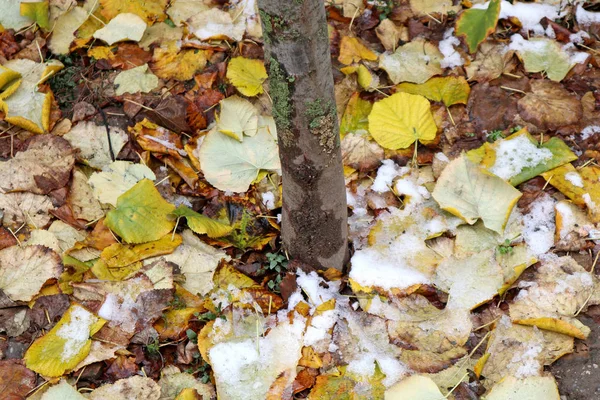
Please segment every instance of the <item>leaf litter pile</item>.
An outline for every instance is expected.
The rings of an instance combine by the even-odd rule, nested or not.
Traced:
[[[257,6],[255,0],[105,0],[0,1],[0,363],[0,397],[15,399],[312,399],[560,399],[558,385],[548,367],[559,358],[584,347],[598,317],[600,281],[595,271],[600,237],[600,91],[600,8],[591,2],[548,0],[536,2],[423,0],[338,0],[326,2],[347,193],[352,254],[348,271],[316,270],[288,258],[279,245],[280,167]]]

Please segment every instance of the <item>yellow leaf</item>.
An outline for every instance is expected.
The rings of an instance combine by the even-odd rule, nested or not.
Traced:
[[[438,47],[422,39],[418,38],[400,47],[393,54],[383,53],[380,59],[379,67],[385,70],[394,84],[402,82],[424,83],[433,76],[442,73],[441,62],[443,56],[438,49]]]
[[[508,376],[493,386],[490,392],[486,395],[486,400],[523,400],[527,399],[552,400],[559,400],[561,399],[555,379],[551,376],[529,376],[519,379],[512,376]]]
[[[182,239],[180,235],[173,235],[168,234],[158,240],[146,243],[135,245],[126,245],[118,243],[112,245],[104,249],[101,254],[100,259],[92,266],[92,271],[98,279],[114,281],[121,280],[142,267],[139,261],[152,257],[170,254],[182,243]]]
[[[47,377],[58,377],[74,368],[86,357],[90,350],[92,341],[90,337],[100,330],[106,321],[96,316],[78,304],[73,304],[62,317],[60,321],[45,335],[35,341],[25,353],[24,358],[27,368]]]
[[[162,316],[153,326],[159,334],[161,340],[177,340],[184,331],[188,328],[189,320],[193,317],[195,312],[196,313],[206,310],[200,307],[188,307],[181,309],[172,309],[164,312]]]
[[[413,375],[402,380],[385,391],[385,400],[441,400],[445,399],[436,384],[431,378],[421,375]]]
[[[227,263],[222,263],[217,269],[214,274],[213,281],[215,286],[226,290],[230,284],[239,289],[252,287],[256,284],[252,279],[240,272],[232,266]]]
[[[236,57],[231,59],[228,65],[226,76],[237,89],[241,93],[246,96],[251,97],[263,93],[263,82],[268,78],[263,61],[241,57]]]
[[[357,38],[353,37],[344,36],[341,40],[340,47],[340,54],[338,59],[342,64],[347,65],[363,60],[373,61],[377,60],[378,56],[372,51],[362,44]]]
[[[10,87],[14,91],[18,86],[13,88],[12,84],[20,78],[21,78],[21,74],[18,72],[5,67],[0,64],[0,99],[5,98],[12,93],[4,93]]]
[[[405,93],[397,93],[387,98],[375,103],[368,118],[369,124],[369,131],[375,140],[384,148],[394,150],[408,147],[417,140],[424,141],[434,140],[437,129],[431,113],[429,101],[422,96]]]
[[[125,241],[129,243],[142,243],[160,239],[168,233],[174,228],[174,220],[169,219],[168,215],[174,211],[175,206],[163,199],[151,180],[143,179],[117,199],[117,208],[107,213],[105,222],[108,227],[119,235]]]
[[[463,155],[449,163],[443,171],[432,194],[435,200],[439,203],[441,208],[461,218],[470,224],[474,224],[479,217],[487,228],[502,234],[511,211],[522,194],[503,179],[488,173],[478,167]]]
[[[45,29],[49,29],[49,15],[48,0],[40,2],[21,2],[20,7],[20,11],[21,15],[36,21],[39,27]]]
[[[201,214],[197,213],[182,204],[172,213],[176,218],[185,217],[188,225],[195,233],[202,234],[206,234],[210,237],[214,238],[217,237],[224,236],[231,232],[232,227],[221,222],[212,219]]]
[[[124,13],[132,13],[137,15],[146,21],[150,25],[157,21],[163,21],[166,17],[165,10],[166,6],[169,2],[169,0],[154,0],[150,1],[144,0],[100,0],[102,15],[109,20],[114,18],[118,15]]]
[[[195,49],[185,50],[187,49],[179,50],[175,42],[172,42],[167,45],[159,47],[154,50],[153,57],[150,67],[153,73],[162,79],[173,79],[185,81],[191,79],[195,73],[203,69],[207,62],[206,51]]]
[[[585,327],[588,330],[585,332],[578,327],[565,321],[556,318],[544,317],[539,318],[525,319],[516,319],[512,322],[520,325],[533,326],[543,329],[567,335],[580,339],[586,339],[589,333],[589,328]]]
[[[402,92],[421,95],[433,101],[443,102],[444,105],[448,107],[455,104],[467,104],[468,99],[470,92],[470,87],[464,77],[450,76],[445,77],[434,77],[422,84],[407,83],[402,83],[397,86],[397,89]]]

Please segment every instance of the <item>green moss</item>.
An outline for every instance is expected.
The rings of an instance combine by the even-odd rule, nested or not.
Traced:
[[[271,58],[269,64],[269,90],[273,103],[272,113],[278,128],[281,136],[284,140],[284,145],[288,145],[285,141],[291,137],[291,126],[292,106],[290,102],[291,94],[290,85],[293,80],[281,67],[279,63],[275,58]]]
[[[270,43],[274,40],[279,40],[284,39],[288,40],[298,38],[300,35],[297,30],[290,28],[286,20],[279,16],[268,13],[262,10],[258,10],[261,18],[263,30],[263,37],[266,43]]]
[[[305,114],[306,117],[309,121],[309,128],[314,129],[321,124],[321,119],[326,116],[330,114],[335,114],[335,106],[328,100],[325,104],[321,99],[317,99],[313,101],[308,101],[305,103],[306,107]]]

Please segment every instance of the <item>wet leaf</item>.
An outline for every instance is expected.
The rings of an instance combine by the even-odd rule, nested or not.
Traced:
[[[405,93],[397,93],[375,103],[369,117],[369,131],[373,137],[382,147],[393,150],[408,147],[417,140],[422,141],[433,140],[438,132],[431,113],[429,101],[422,96]]]
[[[472,8],[463,12],[457,20],[455,27],[457,36],[463,36],[471,53],[475,52],[480,44],[495,30],[500,12],[501,4],[501,0],[491,0],[486,9],[478,9]]]
[[[169,233],[174,227],[175,222],[168,217],[176,207],[164,200],[152,182],[147,179],[143,179],[130,189],[118,198],[117,205],[115,209],[108,212],[105,220],[106,225],[128,243],[142,243],[157,240]]]
[[[340,124],[340,133],[343,140],[344,135],[351,132],[355,132],[359,130],[368,130],[368,117],[372,109],[373,105],[371,102],[361,99],[358,92],[356,92],[351,97],[347,104],[342,118]]]
[[[471,225],[480,217],[486,227],[501,234],[503,231],[511,211],[522,194],[502,179],[483,171],[465,157],[461,156],[448,164],[439,178],[432,195],[443,209],[461,218]]]

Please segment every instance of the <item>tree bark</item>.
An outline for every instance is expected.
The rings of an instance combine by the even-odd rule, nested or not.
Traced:
[[[291,257],[318,268],[335,268],[341,271],[348,256],[347,237],[347,208],[334,89],[327,25],[323,0],[258,0],[262,24],[266,63],[269,74],[269,92],[273,102],[273,114],[277,128],[283,183],[282,238],[284,247]]]

